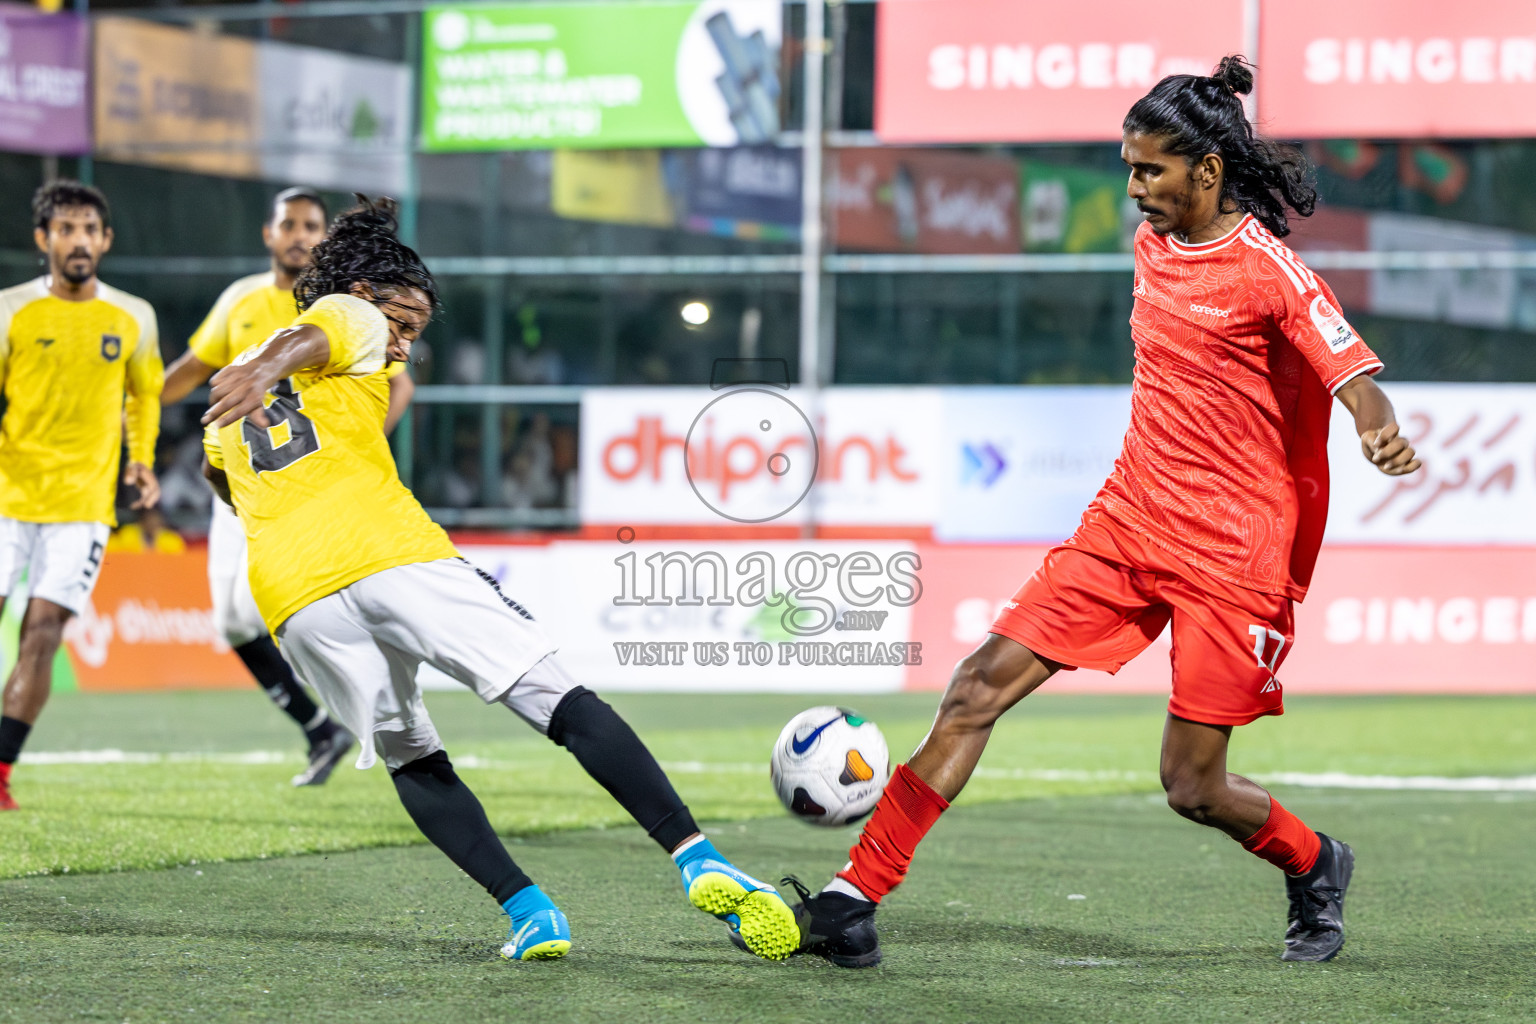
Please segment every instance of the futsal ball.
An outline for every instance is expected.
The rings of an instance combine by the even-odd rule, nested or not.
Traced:
[[[784,727],[773,749],[770,768],[772,782],[781,801],[792,814],[810,824],[835,828],[861,819],[872,812],[889,778],[889,756],[887,744],[879,728],[847,708],[820,705],[796,716]]]

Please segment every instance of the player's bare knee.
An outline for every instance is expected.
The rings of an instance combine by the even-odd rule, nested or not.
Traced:
[[[21,632],[19,639],[19,650],[22,657],[52,657],[62,644],[64,631],[69,615],[65,614],[59,615],[50,613],[39,615],[30,615]]]
[[[1201,823],[1208,823],[1220,799],[1220,792],[1203,776],[1193,773],[1171,772],[1165,770],[1162,774],[1162,782],[1170,808],[1185,818]]]

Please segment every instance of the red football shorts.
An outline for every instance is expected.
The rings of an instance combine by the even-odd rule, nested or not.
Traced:
[[[1074,537],[1049,552],[1042,565],[1005,607],[989,631],[1017,641],[1039,655],[1067,666],[1115,672],[1149,646],[1172,621],[1172,694],[1168,712],[1182,718],[1215,725],[1243,725],[1261,716],[1283,714],[1283,694],[1276,676],[1295,635],[1291,599],[1258,593],[1196,571],[1141,536],[1119,525],[1097,510],[1090,510]]]

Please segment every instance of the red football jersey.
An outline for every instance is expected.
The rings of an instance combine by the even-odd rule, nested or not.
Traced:
[[[1254,591],[1302,599],[1309,584],[1326,521],[1329,488],[1327,441],[1333,393],[1353,376],[1380,371],[1382,364],[1341,315],[1331,290],[1255,218],[1247,215],[1235,229],[1219,239],[1194,246],[1159,236],[1143,223],[1135,239],[1135,302],[1131,322],[1136,354],[1131,419],[1120,458],[1094,504],[1123,525],[1139,531],[1195,568]]]

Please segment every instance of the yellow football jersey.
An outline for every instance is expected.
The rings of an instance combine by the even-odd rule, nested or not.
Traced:
[[[260,344],[277,331],[291,325],[299,312],[293,293],[276,287],[274,271],[267,271],[239,279],[225,289],[205,319],[189,340],[188,347],[196,358],[207,366],[221,368],[228,365],[244,352]],[[405,363],[391,363],[386,372],[391,378],[405,371]]]
[[[98,281],[96,298],[86,302],[67,301],[51,294],[43,277],[0,292],[0,380],[7,406],[0,428],[0,515],[27,522],[95,521],[115,526],[115,501],[126,398],[129,458],[152,466],[160,419],[160,398],[164,377],[154,311],[142,300]]]
[[[268,271],[241,278],[230,285],[222,292],[207,316],[189,340],[188,346],[196,358],[208,366],[223,368],[243,352],[258,345],[276,331],[289,326],[299,313],[293,293],[276,288],[274,272]]]
[[[365,577],[392,567],[458,556],[454,545],[401,482],[383,431],[389,386],[384,372],[389,331],[385,317],[372,304],[350,295],[327,295],[293,322],[320,327],[330,342],[330,360],[324,367],[294,375],[269,392],[266,407],[273,426],[264,429],[244,420],[204,435],[211,464],[224,470],[249,543],[249,577],[256,603],[271,632],[298,610]],[[260,345],[235,359],[240,363],[260,352]]]

